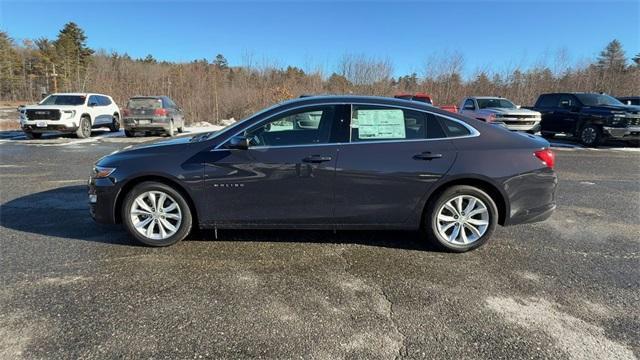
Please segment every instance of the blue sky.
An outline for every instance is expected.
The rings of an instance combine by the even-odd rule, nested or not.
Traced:
[[[86,31],[90,48],[126,52],[135,58],[151,54],[161,60],[184,61],[206,58],[210,60],[218,53],[224,54],[232,65],[243,65],[250,59],[256,64],[294,65],[307,69],[322,67],[326,72],[335,70],[338,59],[346,52],[391,59],[396,75],[413,72],[422,73],[427,58],[438,54],[458,52],[464,56],[465,74],[469,75],[480,69],[499,71],[518,65],[525,67],[545,61],[552,63],[557,50],[564,49],[573,63],[592,58],[611,40],[616,38],[621,41],[629,57],[640,52],[640,1],[613,2],[609,1],[527,2],[523,1],[377,2],[354,1],[350,2],[291,2],[137,1],[72,1],[68,2],[0,0],[0,28],[16,39],[47,37],[54,38],[65,22],[74,21]]]

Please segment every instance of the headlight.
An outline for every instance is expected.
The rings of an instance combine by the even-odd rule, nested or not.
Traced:
[[[99,166],[95,165],[93,171],[94,169],[94,178],[98,179],[101,178],[106,178],[112,174],[116,169],[117,168],[112,168]]]
[[[75,110],[64,110],[63,113],[66,119],[70,119],[74,117],[76,112]]]
[[[498,113],[493,115],[495,116],[493,117],[500,118],[504,117],[507,115]]]

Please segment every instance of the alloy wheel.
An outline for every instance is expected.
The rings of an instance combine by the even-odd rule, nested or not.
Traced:
[[[454,245],[467,245],[478,241],[486,232],[490,225],[489,211],[484,202],[475,196],[467,195],[459,195],[445,202],[437,212],[437,229],[440,236],[448,242]]]
[[[597,134],[595,129],[591,127],[587,127],[583,129],[581,136],[582,141],[586,144],[590,144],[594,142],[596,138]]]
[[[182,220],[182,213],[179,205],[171,196],[161,191],[148,191],[139,195],[133,202],[131,206],[130,213],[131,222],[138,233],[147,238],[153,240],[164,240],[171,237],[179,230]]]

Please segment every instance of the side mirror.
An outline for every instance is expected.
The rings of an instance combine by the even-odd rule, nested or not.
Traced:
[[[247,150],[249,147],[249,139],[244,136],[236,136],[231,138],[227,144],[227,148],[232,149]]]

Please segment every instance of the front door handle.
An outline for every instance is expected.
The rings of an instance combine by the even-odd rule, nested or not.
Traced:
[[[414,159],[419,160],[430,160],[438,158],[440,158],[444,155],[437,153],[433,153],[426,151],[428,152],[423,152],[419,154],[413,156]]]
[[[332,160],[332,157],[329,156],[313,155],[303,159],[302,161],[308,163],[320,163],[330,161]]]

